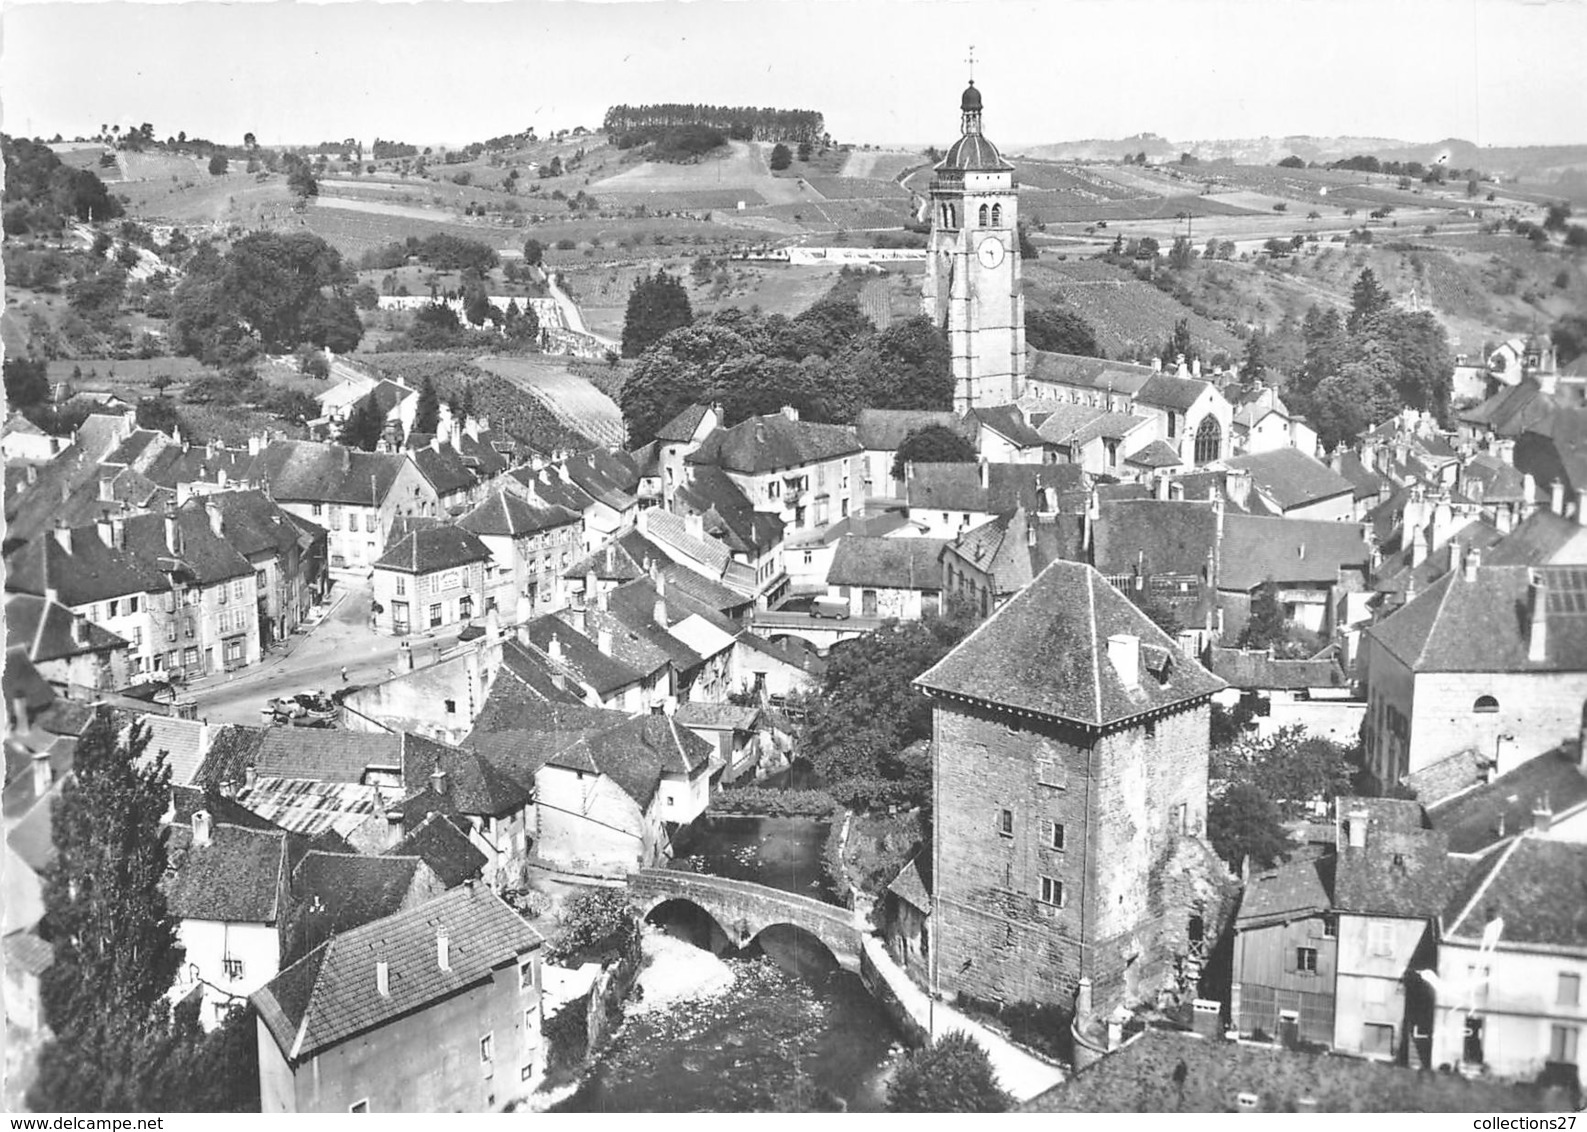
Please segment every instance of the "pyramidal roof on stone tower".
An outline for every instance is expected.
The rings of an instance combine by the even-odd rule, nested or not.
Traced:
[[[949,150],[942,161],[935,166],[936,171],[1013,171],[1013,166],[1001,157],[995,145],[981,133],[982,96],[971,79],[961,98],[961,137]]]

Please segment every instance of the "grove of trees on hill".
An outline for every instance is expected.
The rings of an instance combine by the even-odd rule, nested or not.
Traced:
[[[878,331],[853,300],[828,298],[792,318],[729,308],[670,331],[643,352],[621,391],[620,402],[633,447],[650,442],[660,427],[692,403],[720,403],[728,426],[753,415],[775,412],[785,404],[799,410],[803,420],[831,423],[852,423],[861,408],[951,409],[953,385],[947,339],[929,319],[919,316]]]
[[[3,221],[5,235],[59,231],[67,221],[111,220],[124,214],[121,203],[109,195],[105,185],[94,172],[65,166],[48,146],[25,139],[0,134],[0,154],[4,157],[5,174]]]
[[[822,143],[825,132],[823,114],[809,110],[785,110],[767,107],[735,107],[700,104],[663,103],[634,106],[619,104],[607,109],[601,128],[617,145],[624,136],[636,138],[630,145],[651,140],[666,130],[684,126],[704,126],[719,130],[732,140],[776,141]]]

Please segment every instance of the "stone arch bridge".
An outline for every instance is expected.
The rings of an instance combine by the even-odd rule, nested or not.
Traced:
[[[882,625],[882,618],[859,616],[841,619],[815,617],[806,613],[775,611],[757,611],[751,614],[750,627],[757,635],[773,640],[787,636],[799,637],[824,653],[838,642],[862,636],[874,631]]]
[[[669,900],[687,901],[707,911],[735,947],[745,947],[766,928],[788,924],[816,936],[846,970],[859,971],[863,932],[851,911],[808,897],[749,882],[677,870],[653,868],[630,874],[627,879],[628,896],[644,917]]]

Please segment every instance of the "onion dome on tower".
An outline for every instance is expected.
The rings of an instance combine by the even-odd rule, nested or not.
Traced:
[[[961,137],[949,150],[943,160],[935,166],[936,170],[1010,171],[1014,167],[1001,157],[995,145],[985,138],[981,131],[982,96],[971,79],[961,98]]]

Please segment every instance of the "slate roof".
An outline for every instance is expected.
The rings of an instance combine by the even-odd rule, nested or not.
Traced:
[[[753,474],[795,468],[861,452],[861,448],[852,427],[792,420],[780,413],[748,418],[730,428],[717,428],[703,440],[699,448],[685,457],[688,464],[714,464],[734,473]]]
[[[1002,158],[994,144],[977,132],[961,136],[933,168],[937,171],[962,170],[987,171],[1011,171],[1014,167]]]
[[[460,452],[449,444],[429,445],[409,450],[409,455],[421,474],[435,490],[438,497],[443,498],[467,491],[478,483],[478,478],[468,466]]]
[[[709,763],[715,747],[666,715],[642,715],[607,730],[590,735],[548,758],[549,764],[576,770],[593,771],[606,775],[644,811],[654,799],[664,773],[689,775]]]
[[[409,458],[402,454],[370,453],[336,444],[291,440],[275,440],[263,448],[250,467],[247,479],[267,481],[269,496],[279,501],[375,506],[383,501]]]
[[[1207,1038],[1190,1032],[1151,1029],[1021,1107],[1022,1112],[1155,1113],[1229,1113],[1236,1110],[1239,1093],[1256,1093],[1260,1112],[1295,1112],[1299,1101],[1309,1097],[1320,1112],[1478,1112],[1563,1110],[1571,1105],[1565,1091],[1546,1092],[1532,1085],[1514,1085],[1449,1073],[1420,1072],[1380,1062],[1316,1052],[1291,1051],[1281,1046]],[[1182,1089],[1174,1079],[1178,1065],[1186,1066]]]
[[[386,854],[395,857],[412,856],[421,859],[448,889],[470,880],[477,879],[488,862],[486,857],[445,814],[436,813],[428,815]]]
[[[656,437],[658,441],[678,443],[690,441],[710,408],[706,405],[696,403],[688,406],[657,430]]]
[[[1416,672],[1486,672],[1587,671],[1587,569],[1568,567],[1483,566],[1477,568],[1475,580],[1467,581],[1463,570],[1452,571],[1380,623],[1366,630],[1380,645]],[[1529,619],[1529,580],[1535,571],[1547,582],[1546,627],[1546,656],[1538,662],[1528,659]]]
[[[449,524],[409,530],[374,563],[375,568],[422,575],[492,560],[490,551],[477,535],[460,526]]]
[[[1526,835],[1491,857],[1492,864],[1478,867],[1465,890],[1455,895],[1446,913],[1446,938],[1480,939],[1486,922],[1495,915],[1505,920],[1499,945],[1527,944],[1587,950],[1587,844]]]
[[[1289,863],[1260,873],[1254,872],[1244,890],[1235,923],[1236,930],[1247,930],[1260,926],[1325,913],[1333,907],[1333,893],[1335,858],[1326,857]]]
[[[1318,688],[1343,688],[1349,686],[1345,675],[1335,659],[1331,657],[1319,659],[1276,659],[1268,652],[1214,647],[1211,651],[1210,670],[1231,687],[1256,690],[1300,690]]]
[[[905,498],[910,510],[979,512],[991,515],[1002,514],[1020,506],[1030,513],[1049,510],[1042,497],[1043,488],[1061,494],[1083,487],[1086,482],[1084,470],[1077,464],[1045,464],[989,463],[984,465],[989,486],[983,488],[981,482],[982,465],[974,463],[914,463],[909,466],[905,484]]]
[[[71,551],[62,547],[54,531],[47,531],[35,536],[6,559],[6,590],[43,596],[50,587],[57,591],[60,603],[72,608],[120,597],[168,590],[170,582],[154,562],[130,551],[111,548],[102,541],[95,527],[91,525],[70,530]]]
[[[1229,468],[1249,472],[1254,487],[1273,500],[1286,511],[1347,493],[1354,495],[1355,488],[1352,482],[1312,457],[1296,449],[1286,447],[1230,458],[1225,462]]]
[[[1570,751],[1558,749],[1528,760],[1491,781],[1433,803],[1427,813],[1433,828],[1447,832],[1451,853],[1477,853],[1505,839],[1513,837],[1533,827],[1533,808],[1543,804],[1556,816],[1587,802],[1587,775],[1583,775]]]
[[[535,505],[506,490],[497,490],[455,521],[457,527],[474,535],[517,538],[582,522],[582,515],[561,506]]]
[[[1341,569],[1367,569],[1371,558],[1362,526],[1355,523],[1291,519],[1225,514],[1223,540],[1219,553],[1217,585],[1220,590],[1250,591],[1271,578],[1281,584],[1300,582],[1335,582]]]
[[[1180,466],[1185,462],[1177,451],[1161,439],[1155,439],[1126,458],[1124,463],[1150,468],[1160,468]]]
[[[951,411],[868,409],[862,409],[857,419],[857,435],[861,447],[868,451],[895,452],[910,433],[931,426],[942,426],[962,434],[966,431],[963,418]]]
[[[1183,656],[1168,636],[1089,565],[1057,560],[936,665],[914,681],[927,692],[966,698],[1102,729],[1150,711],[1206,697],[1225,685],[1192,659]],[[1142,646],[1138,688],[1126,688],[1108,661],[1108,637],[1117,634],[1136,635]],[[1147,649],[1157,649],[1167,660],[1166,679],[1160,682],[1148,665]]]
[[[872,538],[850,535],[839,539],[827,577],[828,586],[852,586],[931,591],[941,591],[943,584],[943,572],[940,562],[942,549],[952,540],[920,538]]]
[[[550,658],[551,663],[572,673],[577,680],[591,687],[602,697],[643,680],[644,674],[624,662],[601,653],[594,642],[576,632],[554,615],[546,615],[529,622],[527,628],[531,643]],[[558,643],[560,655],[552,648],[553,639]]]
[[[70,609],[39,596],[14,593],[7,595],[5,602],[6,647],[21,647],[35,664],[87,654],[111,651],[127,647],[129,642],[89,621],[84,621],[81,627],[82,641],[74,624],[75,618]]]
[[[494,969],[509,964],[544,941],[538,932],[482,884],[457,887],[412,909],[342,932],[285,970],[252,997],[261,1019],[290,1063],[296,1065],[322,1050],[405,1015],[416,1013],[489,977]],[[452,942],[450,971],[440,970],[436,954],[436,935],[442,928]],[[388,963],[390,995],[376,994],[376,958]]]
[[[1211,503],[1148,499],[1099,502],[1093,533],[1093,563],[1103,575],[1158,574],[1203,575],[1217,543],[1217,514]]]
[[[179,918],[237,923],[270,924],[277,921],[282,911],[279,897],[285,886],[288,864],[287,834],[280,830],[270,831],[217,823],[212,826],[209,845],[194,846],[191,823],[172,827],[167,845],[170,871],[163,885],[171,912]]]

